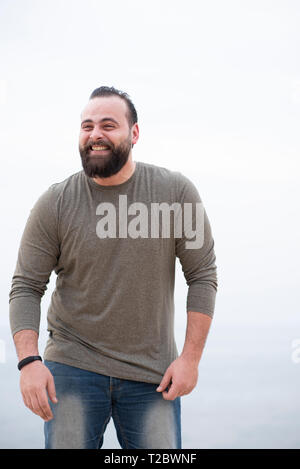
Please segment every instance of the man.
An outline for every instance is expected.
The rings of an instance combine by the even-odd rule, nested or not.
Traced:
[[[102,448],[105,429],[112,415],[120,447],[125,448],[181,448],[181,397],[190,393],[197,384],[198,366],[213,315],[217,285],[214,245],[209,222],[198,193],[191,181],[180,173],[147,163],[132,161],[132,149],[140,137],[135,107],[127,94],[111,87],[100,87],[93,92],[81,116],[79,147],[83,169],[62,182],[51,185],[41,196],[32,209],[23,234],[10,294],[10,323],[19,361],[21,391],[25,405],[44,420],[45,448]],[[174,337],[174,289],[176,256],[180,261],[188,285],[186,341],[179,357]],[[39,355],[38,344],[41,300],[53,269],[57,275],[56,287],[52,295],[48,313],[49,337],[44,354],[44,363]]]

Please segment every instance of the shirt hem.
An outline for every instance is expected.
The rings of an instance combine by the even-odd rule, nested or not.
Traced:
[[[107,376],[113,377],[121,379],[137,381],[141,382],[145,382],[153,384],[160,384],[162,377],[159,381],[155,380],[155,381],[143,376],[130,373],[115,372],[112,370],[108,371],[103,368],[97,366],[97,370],[89,365],[78,360],[74,359],[71,360],[65,357],[61,358],[61,356],[56,356],[55,354],[51,354],[46,352],[43,358],[48,361],[53,361],[67,365],[76,367],[85,370],[93,372]]]

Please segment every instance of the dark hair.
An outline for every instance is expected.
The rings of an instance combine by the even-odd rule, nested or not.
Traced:
[[[127,93],[119,90],[113,87],[103,86],[100,87],[95,89],[91,94],[89,99],[92,99],[97,97],[110,96],[117,96],[126,101],[128,109],[127,117],[129,125],[131,128],[138,120],[137,113],[134,105],[131,100],[131,99]]]

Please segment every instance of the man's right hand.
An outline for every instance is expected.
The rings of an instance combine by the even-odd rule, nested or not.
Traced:
[[[49,369],[40,361],[34,361],[24,366],[20,372],[20,387],[24,403],[30,410],[41,417],[45,421],[52,420],[53,416],[48,400],[47,392],[52,402],[56,404],[57,402],[54,379]]]

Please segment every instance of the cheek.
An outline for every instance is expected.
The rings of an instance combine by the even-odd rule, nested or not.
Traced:
[[[80,134],[79,137],[79,146],[81,146],[81,147],[86,145],[89,139],[89,134],[88,136],[85,132],[85,134]]]

